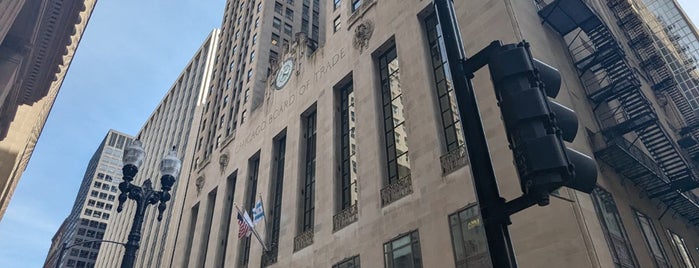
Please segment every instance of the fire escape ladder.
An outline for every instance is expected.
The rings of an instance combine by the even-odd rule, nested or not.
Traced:
[[[595,106],[595,113],[607,142],[604,148],[595,148],[595,156],[641,188],[649,198],[657,198],[694,224],[699,222],[694,220],[699,212],[695,195],[685,192],[699,187],[699,183],[690,162],[684,157],[678,146],[658,118],[658,114],[641,89],[641,82],[628,62],[625,53],[617,39],[591,8],[581,0],[556,0],[541,9],[539,14],[545,23],[560,34],[569,44],[573,60],[584,88],[590,100]],[[673,83],[666,80],[672,77],[658,51],[647,47],[654,44],[646,32],[643,24],[627,0],[610,0],[606,3],[616,16],[618,25],[630,40],[629,45],[639,59],[644,70],[652,70],[652,82],[655,87],[672,91]],[[627,141],[623,136],[633,132],[643,146],[639,147]],[[579,32],[571,39],[570,33],[577,30]]]

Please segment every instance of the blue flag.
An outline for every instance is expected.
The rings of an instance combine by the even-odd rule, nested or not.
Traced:
[[[263,205],[261,200],[259,200],[255,205],[252,211],[253,213],[253,223],[254,225],[264,218],[264,210]]]

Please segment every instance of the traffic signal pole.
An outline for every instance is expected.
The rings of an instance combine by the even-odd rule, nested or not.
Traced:
[[[493,267],[516,268],[517,264],[508,229],[510,223],[508,209],[505,200],[500,196],[490,155],[473,86],[470,80],[473,76],[473,71],[487,64],[490,52],[502,46],[498,40],[466,61],[462,43],[453,10],[453,4],[451,0],[435,0],[434,2],[442,32],[446,54],[453,82],[454,90],[457,100],[464,138],[469,157],[473,180],[488,243],[490,257]],[[525,205],[527,200],[520,199]]]

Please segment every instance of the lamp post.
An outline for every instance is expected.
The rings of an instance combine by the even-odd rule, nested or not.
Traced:
[[[118,199],[119,203],[117,209],[117,213],[121,212],[123,208],[123,204],[128,198],[136,201],[136,209],[131,228],[125,248],[125,253],[122,260],[121,268],[133,268],[137,251],[140,245],[141,233],[145,212],[148,206],[158,204],[158,221],[162,220],[162,215],[166,207],[166,202],[170,200],[171,196],[169,192],[171,190],[176,178],[179,174],[181,166],[181,161],[177,158],[175,147],[163,158],[160,164],[161,180],[161,191],[154,190],[150,179],[145,180],[141,186],[131,184],[135,176],[145,157],[145,152],[139,140],[134,140],[130,145],[125,148],[123,158],[123,182],[119,184],[120,194]]]

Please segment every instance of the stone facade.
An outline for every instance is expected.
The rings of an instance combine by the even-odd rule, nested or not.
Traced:
[[[220,120],[224,125],[216,125],[219,114],[200,130],[202,135],[218,136],[231,122],[238,123],[235,134],[223,134],[222,142],[212,139],[203,145],[214,149],[196,151],[197,166],[189,175],[190,179],[181,220],[172,223],[180,226],[171,267],[258,267],[262,262],[275,267],[329,267],[357,256],[363,267],[381,267],[386,259],[385,248],[394,239],[408,237],[413,238],[412,256],[424,267],[454,267],[456,261],[449,216],[477,202],[468,163],[443,166],[444,156],[453,157],[447,150],[424,20],[433,12],[431,1],[376,0],[372,1],[342,1],[337,8],[328,0],[320,11],[325,13],[324,41],[316,50],[309,50],[301,34],[279,58],[279,62],[293,59],[293,70],[286,85],[278,88],[279,72],[275,68],[267,79],[256,70],[257,83],[263,84],[264,99],[238,121]],[[530,208],[513,216],[510,231],[519,264],[523,267],[611,267],[628,259],[636,267],[653,267],[654,260],[634,211],[648,215],[670,265],[681,268],[682,254],[669,238],[669,230],[683,238],[691,258],[698,258],[699,235],[693,219],[682,216],[657,199],[650,199],[645,191],[632,183],[613,167],[600,160],[598,185],[610,194],[603,199],[565,188],[560,190],[549,206]],[[455,6],[466,53],[472,55],[494,40],[512,43],[525,39],[531,43],[533,55],[559,69],[564,82],[557,101],[576,110],[580,118],[578,136],[570,146],[589,155],[599,151],[602,128],[580,80],[565,39],[542,22],[537,5],[530,1],[456,1]],[[487,70],[477,72],[473,81],[501,194],[509,200],[522,194]],[[382,95],[381,58],[395,46],[400,79],[391,80],[391,90],[399,86],[401,105],[395,107],[403,116],[403,131],[395,146],[404,147],[409,163],[400,164],[399,174],[409,167],[408,175],[394,181],[386,160],[391,156],[386,140],[397,136],[386,136]],[[353,89],[357,172],[356,203],[347,211],[339,209],[341,146],[339,89],[351,82]],[[260,193],[270,222],[256,225],[260,236],[268,241],[271,226],[279,225],[275,257],[269,258],[254,237],[248,242],[237,238],[236,207],[248,210]],[[599,1],[589,1],[617,37],[624,38],[606,4]],[[236,96],[233,89],[213,88],[223,93],[210,96],[209,101],[226,116],[225,96]],[[306,228],[308,185],[308,166],[313,169],[312,227]],[[313,164],[309,165],[308,116],[315,114]],[[280,136],[284,138],[283,184],[279,184],[278,153]],[[277,198],[275,192],[281,193],[279,222],[270,216]],[[642,89],[653,106],[658,105],[648,83],[643,81]],[[260,42],[266,42],[270,29],[263,27],[244,35],[260,34]],[[620,237],[608,236],[610,222],[624,228]],[[261,17],[266,19],[273,11],[264,6]],[[624,246],[629,256],[621,256],[617,244]],[[599,218],[614,212],[619,216],[613,219]],[[234,38],[223,29],[221,39]],[[662,122],[672,120],[659,112]],[[258,45],[258,50],[270,49],[268,45]],[[478,229],[479,220],[468,222]],[[695,202],[691,213],[699,213]]]

